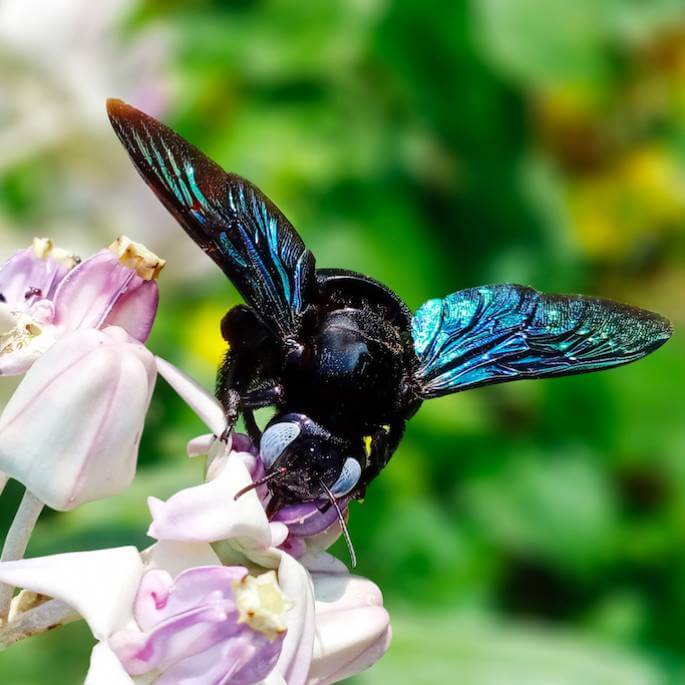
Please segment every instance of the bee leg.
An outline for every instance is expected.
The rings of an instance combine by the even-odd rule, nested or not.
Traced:
[[[280,404],[283,398],[284,393],[283,388],[280,384],[276,383],[264,386],[243,394],[240,398],[239,407],[243,414],[246,429],[253,443],[258,446],[261,437],[261,431],[254,417],[254,410],[261,408]]]
[[[283,386],[277,383],[273,383],[250,391],[243,394],[240,401],[240,405],[242,409],[256,409],[279,404],[282,402],[284,394]]]
[[[243,413],[243,418],[247,432],[253,444],[258,448],[261,438],[261,431],[255,419],[253,409],[245,409]]]
[[[223,403],[226,419],[226,427],[219,438],[224,442],[227,442],[239,416],[240,406],[240,396],[238,392],[232,389],[228,389],[224,395],[224,403]]]

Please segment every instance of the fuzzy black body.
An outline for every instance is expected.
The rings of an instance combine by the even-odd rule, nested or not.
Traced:
[[[228,312],[222,321],[222,333],[230,348],[219,371],[217,393],[223,404],[228,406],[233,390],[242,397],[273,398],[277,413],[271,423],[278,423],[284,415],[297,414],[307,416],[334,436],[341,456],[352,456],[363,464],[363,475],[351,496],[362,497],[368,484],[389,460],[400,441],[406,420],[416,412],[422,401],[413,379],[416,363],[411,334],[411,313],[397,295],[373,279],[350,271],[328,269],[317,271],[315,296],[310,307],[304,311],[298,334],[285,340],[273,335],[252,309],[239,304]],[[242,406],[243,411],[251,412],[251,406]]]
[[[268,511],[275,512],[282,504],[326,500],[337,507],[337,500],[361,496],[395,451],[408,421],[424,400],[493,383],[568,375],[611,368],[639,359],[662,345],[672,335],[669,322],[657,314],[603,299],[576,295],[546,295],[524,285],[500,284],[470,288],[428,301],[413,316],[395,293],[367,276],[335,269],[316,269],[315,259],[285,216],[260,190],[246,180],[224,170],[168,127],[120,101],[109,101],[108,110],[113,127],[144,180],[189,235],[220,267],[247,302],[228,311],[220,326],[229,348],[218,375],[217,394],[225,408],[231,428],[242,411],[250,434],[258,441],[272,497]],[[261,434],[252,410],[273,405],[277,412]]]

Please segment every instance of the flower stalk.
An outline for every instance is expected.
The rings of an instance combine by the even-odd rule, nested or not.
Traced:
[[[20,641],[35,636],[66,624],[81,620],[81,616],[69,606],[60,600],[52,599],[21,613],[5,624],[0,624],[0,652]]]
[[[27,489],[23,496],[3,545],[0,561],[14,561],[23,558],[32,532],[44,506],[43,502]],[[10,609],[14,587],[10,584],[0,584],[0,621],[7,621]]]

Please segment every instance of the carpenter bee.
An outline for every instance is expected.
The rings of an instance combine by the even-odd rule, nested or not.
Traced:
[[[396,451],[407,422],[424,400],[492,383],[567,375],[610,368],[636,360],[658,348],[671,336],[669,321],[650,312],[600,298],[543,294],[525,286],[506,284],[473,287],[425,303],[414,315],[393,291],[370,277],[342,269],[316,269],[314,257],[284,215],[259,189],[239,176],[228,173],[168,127],[119,100],[108,101],[110,122],[141,176],[193,240],[219,265],[247,303],[230,309],[221,322],[221,332],[229,347],[218,373],[217,393],[232,427],[241,412],[251,437],[259,445],[271,497],[267,512],[271,517],[286,504],[316,501],[335,506],[349,544],[339,500],[360,497]],[[254,418],[254,409],[275,405],[276,414],[261,433]]]

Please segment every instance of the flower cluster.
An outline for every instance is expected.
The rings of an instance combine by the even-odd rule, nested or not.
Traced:
[[[334,511],[320,512],[314,504],[291,505],[269,521],[265,511],[268,495],[264,487],[248,488],[265,473],[258,451],[246,436],[228,433],[223,408],[213,396],[168,362],[155,357],[145,346],[156,312],[158,297],[156,278],[164,263],[141,246],[122,238],[82,263],[43,239],[11,258],[0,270],[0,368],[3,373],[26,373],[0,416],[0,469],[26,486],[30,505],[22,504],[3,548],[0,579],[0,647],[80,617],[86,621],[96,641],[85,685],[149,684],[248,685],[252,683],[318,685],[336,682],[368,667],[381,657],[390,642],[390,626],[379,589],[370,581],[350,574],[345,566],[325,551],[342,532]],[[165,501],[149,497],[151,546],[143,551],[127,547],[22,559],[28,535],[43,504],[62,511],[123,491],[133,479],[144,419],[158,371],[206,423],[211,433],[189,441],[188,456],[206,455],[206,482],[181,490]],[[6,611],[14,586],[24,588]]]
[[[68,510],[85,502],[115,494],[127,488],[133,478],[142,426],[156,378],[154,356],[144,347],[155,317],[159,297],[156,279],[165,262],[125,237],[120,237],[108,248],[81,262],[47,240],[34,240],[33,246],[14,255],[0,270],[0,319],[3,323],[0,341],[0,373],[6,375],[27,372],[0,417],[0,470],[20,481],[46,505],[58,510]]]

